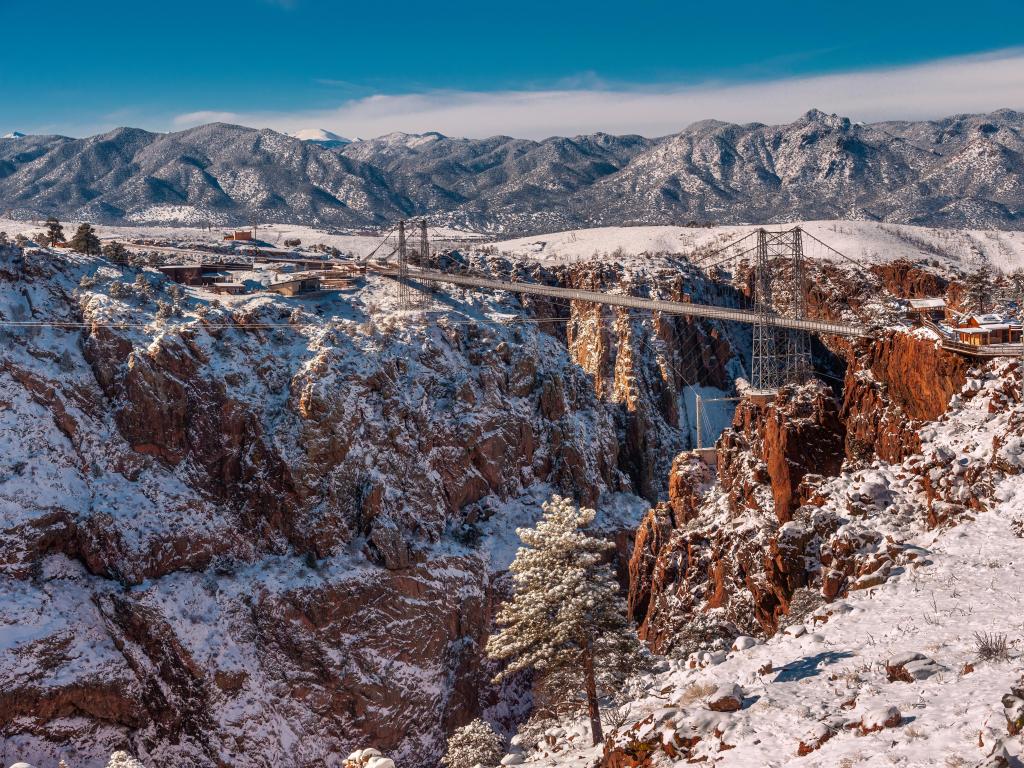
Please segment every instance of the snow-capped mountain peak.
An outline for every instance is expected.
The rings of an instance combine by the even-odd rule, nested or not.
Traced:
[[[27,135],[18,131],[13,131],[8,133],[7,133],[0,137],[6,139],[12,139],[23,138]]]
[[[288,135],[301,140],[326,146],[343,146],[351,143],[351,140],[328,130],[320,128],[307,128],[295,132]]]

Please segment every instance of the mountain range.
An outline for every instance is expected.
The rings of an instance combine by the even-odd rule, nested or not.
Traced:
[[[775,222],[800,219],[853,218],[939,226],[1020,229],[1024,221],[1024,114],[1010,110],[925,121],[861,123],[812,109],[794,122],[777,126],[701,121],[665,138],[596,134],[537,141],[498,136],[482,139],[451,138],[438,133],[390,135],[351,142],[327,131],[303,131],[297,136],[218,123],[166,134],[122,127],[87,139],[37,135],[0,138],[0,217],[39,218],[48,215],[107,223],[241,224],[254,221],[300,223],[330,228],[377,227],[403,217],[427,216],[436,223],[521,234],[598,225]]]

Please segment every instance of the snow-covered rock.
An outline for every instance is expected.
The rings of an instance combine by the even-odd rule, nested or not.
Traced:
[[[869,733],[887,728],[895,728],[901,723],[902,717],[898,708],[890,705],[875,708],[865,713],[860,720],[860,728],[863,733]]]
[[[759,643],[755,638],[747,636],[738,636],[733,642],[731,647],[733,651],[743,651],[755,646]]]
[[[710,710],[720,712],[732,712],[740,709],[743,701],[743,690],[737,685],[728,683],[718,687],[707,699],[707,705]]]
[[[143,763],[126,752],[122,751],[117,751],[112,754],[106,768],[145,768]]]
[[[917,680],[923,680],[944,670],[943,666],[938,664],[930,658],[918,652],[909,651],[890,658],[886,664],[886,672],[891,681],[900,680],[908,683]]]

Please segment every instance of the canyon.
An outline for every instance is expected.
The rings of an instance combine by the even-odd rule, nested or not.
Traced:
[[[1017,468],[1009,454],[1022,425],[1012,420],[993,439],[990,455],[953,476],[937,472],[950,458],[922,436],[983,375],[925,337],[894,330],[862,342],[823,339],[818,363],[840,380],[785,388],[771,401],[743,398],[717,443],[713,468],[693,454],[693,390],[728,395],[750,352],[742,327],[568,302],[456,291],[431,294],[421,310],[399,313],[393,282],[369,276],[348,294],[295,301],[266,294],[216,298],[193,289],[177,299],[155,273],[62,251],[8,252],[0,260],[0,311],[5,319],[62,321],[69,327],[6,327],[0,371],[2,594],[6,627],[0,673],[0,756],[92,768],[124,748],[148,765],[331,766],[357,747],[374,744],[404,768],[436,764],[450,730],[481,714],[510,730],[529,712],[529,680],[491,684],[494,668],[482,652],[496,607],[505,596],[515,525],[530,524],[547,494],[559,492],[598,509],[598,528],[616,541],[631,615],[652,651],[682,660],[735,636],[773,637],[789,623],[886,580],[922,556],[902,532],[875,523],[872,514],[909,515],[931,530],[953,525],[986,507],[986,489]],[[750,281],[739,273],[728,286],[714,283],[677,254],[550,265],[481,251],[469,255],[478,268],[568,287],[624,291],[680,300],[742,300]],[[867,280],[835,264],[815,264],[822,277],[807,300],[823,316],[932,290],[955,290],[956,274],[923,261],[880,268]],[[898,500],[867,475],[881,460],[921,487],[925,503]],[[982,396],[997,409],[1018,403],[1014,367],[1004,367]],[[157,317],[159,301],[171,305],[170,317]]]

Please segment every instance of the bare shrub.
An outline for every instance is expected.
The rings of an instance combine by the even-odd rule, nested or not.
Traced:
[[[629,704],[617,709],[608,709],[601,712],[601,719],[605,726],[614,731],[618,731],[630,721],[632,712]]]
[[[975,642],[975,653],[980,660],[987,661],[1003,661],[1008,660],[1008,646],[1006,634],[975,632],[974,636]]]

